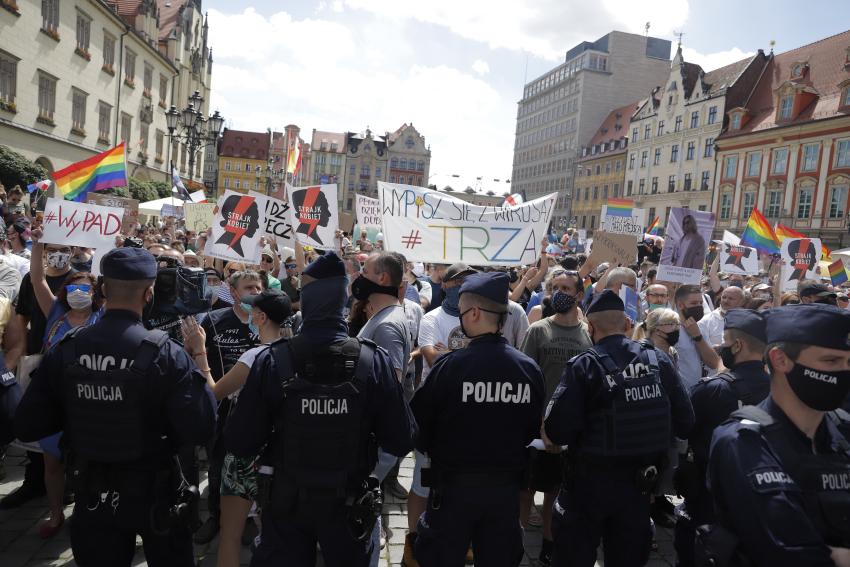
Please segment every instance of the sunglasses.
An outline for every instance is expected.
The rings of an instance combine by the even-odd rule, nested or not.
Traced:
[[[270,257],[265,255],[261,257],[261,262],[268,263],[272,263],[273,261],[274,260]]]
[[[71,284],[65,286],[66,292],[71,293],[75,291],[80,291],[88,293],[91,291],[92,286],[89,284]]]
[[[285,264],[285,266],[286,269],[295,269],[297,268],[297,264],[293,263],[289,263]]]

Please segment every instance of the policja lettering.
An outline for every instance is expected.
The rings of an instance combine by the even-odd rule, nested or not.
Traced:
[[[471,395],[476,403],[492,402],[522,404],[530,403],[530,384],[523,384],[515,385],[509,382],[463,382],[462,402],[466,403]]]
[[[650,399],[660,398],[662,394],[660,386],[658,383],[649,384],[640,386],[629,387],[625,389],[625,398],[626,402],[640,401]]]
[[[844,473],[828,473],[822,474],[822,488],[825,490],[850,490],[850,472],[846,472]]]
[[[120,387],[116,386],[104,385],[83,384],[77,383],[77,399],[104,401],[123,401],[123,395]]]
[[[302,415],[336,415],[348,413],[348,408],[347,399],[321,398],[323,399],[301,399],[301,411]]]
[[[757,485],[759,486],[785,484],[793,484],[793,481],[789,475],[782,471],[768,471],[760,473],[756,473],[754,478]]]

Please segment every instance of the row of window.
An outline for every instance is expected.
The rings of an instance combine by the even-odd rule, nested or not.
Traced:
[[[821,143],[809,143],[802,146],[801,157],[799,165],[799,172],[817,172],[821,147]],[[788,169],[789,147],[774,148],[770,153],[770,164],[769,175],[785,175]],[[755,151],[746,154],[744,173],[744,178],[756,178],[760,176],[763,158],[763,151]],[[850,139],[837,140],[834,161],[834,168],[850,168]],[[738,155],[729,155],[723,159],[722,180],[733,180],[737,177]]]
[[[559,154],[575,148],[575,135],[570,135],[564,139],[556,142],[552,142],[527,150],[522,151],[516,154],[515,161],[515,165],[532,162],[553,155]]]
[[[228,160],[224,162],[224,171],[230,171],[239,172],[243,171],[247,173],[255,172],[256,165],[249,162],[245,162],[244,165],[240,162],[232,162]]]
[[[717,106],[711,106],[707,115],[706,125],[710,125],[716,123],[718,118]],[[699,111],[692,111],[690,115],[690,128],[694,129],[701,126]],[[655,124],[656,136],[661,136],[670,131],[665,131],[665,120],[658,120]],[[643,130],[643,135],[642,140],[650,140],[653,124],[645,124]],[[683,116],[680,115],[675,117],[674,129],[673,132],[681,132],[683,124]],[[636,144],[639,140],[639,127],[632,128],[631,142]]]
[[[516,180],[520,180],[547,174],[568,170],[572,161],[567,158],[550,161],[534,165],[516,169],[512,177]]]
[[[685,161],[695,160],[697,148],[697,141],[689,141],[686,146],[685,155]],[[708,158],[713,155],[714,142],[714,138],[705,138],[702,149],[702,157]],[[679,160],[680,148],[679,144],[674,144],[670,145],[669,163],[677,163]],[[656,166],[661,164],[663,149],[659,147],[654,149],[652,164]],[[647,167],[649,156],[649,150],[642,150],[640,158],[640,167],[643,168]],[[629,155],[629,161],[628,170],[634,170],[637,154],[634,152]]]
[[[683,176],[682,191],[707,191],[710,187],[710,181],[711,175],[709,170],[704,170],[701,174],[698,186],[695,186],[693,177],[691,173],[685,173]],[[638,183],[637,195],[651,194],[655,194],[659,193],[659,177],[652,177],[650,181],[650,189],[647,193],[646,183],[648,179],[640,179]],[[678,179],[676,174],[668,176],[666,189],[668,193],[678,192]],[[629,180],[626,187],[626,196],[632,196],[634,191],[633,181]]]
[[[581,69],[590,69],[603,71],[607,70],[607,56],[602,54],[590,53],[577,57],[570,62],[563,65],[554,70],[546,76],[527,86],[524,90],[523,98],[528,98],[537,94],[563,81],[571,78]],[[577,88],[578,80],[571,83]]]
[[[517,133],[519,133],[547,124],[564,116],[570,115],[578,111],[578,97],[574,96],[569,100],[548,109],[526,119],[518,121],[517,129]]]
[[[232,179],[224,176],[223,181],[223,189],[230,189],[259,190],[259,181],[255,180],[242,180],[238,178]]]
[[[516,149],[520,149],[526,147],[554,138],[563,136],[569,133],[576,131],[577,125],[577,119],[574,117],[569,119],[546,127],[528,134],[519,135],[516,144]]]
[[[600,186],[594,186],[591,193],[591,187],[577,188],[575,192],[575,201],[577,202],[582,201],[582,193],[583,195],[583,200],[587,201],[591,199],[596,200],[600,198]],[[609,192],[609,185],[603,185],[601,188],[601,198],[604,199],[620,197],[620,183],[615,183],[611,186],[610,195]]]
[[[830,186],[827,213],[827,219],[835,220],[843,218],[847,207],[848,185],[842,184]],[[810,219],[812,212],[816,187],[810,184],[801,186],[797,194],[796,210],[793,216],[799,220]],[[782,212],[782,203],[784,192],[780,190],[767,191],[766,197],[765,216],[769,218],[778,218]],[[756,191],[745,191],[742,196],[742,204],[739,218],[745,223],[755,207],[756,199]],[[732,215],[733,192],[727,191],[720,194],[720,220],[729,220]]]
[[[585,177],[594,175],[601,175],[603,172],[603,166],[600,164],[596,164],[595,167],[579,167],[576,174],[580,177],[584,176]],[[615,160],[613,163],[613,170],[616,172],[620,172],[622,168],[622,160]],[[609,175],[612,171],[612,161],[607,161],[604,166],[604,174]]]
[[[391,168],[396,169],[407,169],[420,171],[424,171],[424,161],[416,161],[412,159],[408,162],[406,158],[400,158],[393,157],[390,164]]]

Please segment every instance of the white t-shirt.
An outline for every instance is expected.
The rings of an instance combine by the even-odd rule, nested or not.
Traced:
[[[269,346],[264,344],[250,349],[244,352],[239,358],[237,362],[246,366],[250,370],[255,360],[259,353]],[[228,396],[229,399],[233,400],[237,399],[242,388],[241,386],[238,390]]]
[[[419,348],[441,344],[451,350],[455,350],[465,347],[470,340],[461,332],[459,318],[448,314],[439,306],[423,316],[419,329]],[[430,370],[430,366],[425,358],[423,365],[422,380],[425,380]]]
[[[513,347],[519,349],[523,342],[526,333],[529,327],[529,321],[524,309],[516,302],[509,300],[508,309],[508,313],[502,330],[502,334]]]

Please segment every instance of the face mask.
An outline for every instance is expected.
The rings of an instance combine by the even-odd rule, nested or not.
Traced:
[[[572,310],[575,306],[577,301],[575,297],[559,290],[553,292],[551,299],[551,303],[553,308],[556,313],[566,313]]]
[[[734,282],[730,282],[729,285],[731,287],[743,288],[743,283],[738,281],[732,281]]]
[[[444,289],[445,296],[441,305],[444,311],[449,314],[456,317],[460,315],[459,308],[459,297],[460,287],[458,286],[452,288]]]
[[[71,261],[71,266],[74,270],[82,272],[90,272],[92,265],[92,260],[90,259],[85,262],[76,261],[78,262]]]
[[[661,308],[665,308],[667,304],[658,304],[650,303],[648,304],[649,308],[649,312],[650,311]]]
[[[679,340],[680,335],[680,331],[679,329],[666,333],[667,337],[666,341],[669,345],[673,346],[677,344]]]
[[[692,318],[696,321],[700,321],[703,316],[703,306],[695,306],[697,307],[684,308],[683,313],[685,319]]]
[[[255,335],[259,336],[259,328],[253,320],[253,315],[252,311],[249,311],[247,323],[250,332]],[[242,304],[244,309],[244,304]]]
[[[69,265],[70,254],[61,252],[53,252],[48,254],[47,259],[47,263],[48,267],[59,269],[63,269]]]
[[[67,294],[67,300],[68,304],[72,309],[81,310],[91,307],[92,303],[92,297],[89,293],[79,290]]]
[[[715,349],[725,367],[730,369],[734,368],[735,364],[735,356],[732,351],[732,345],[720,345]]]
[[[253,307],[252,305],[242,302],[240,302],[240,306],[249,316],[250,317]]]
[[[831,411],[840,407],[850,391],[850,371],[825,372],[796,363],[787,376],[788,383],[795,394],[806,406],[818,411]]]
[[[351,286],[352,294],[357,300],[367,301],[371,294],[376,293],[397,297],[399,289],[391,286],[382,286],[373,282],[361,274],[353,281]]]

